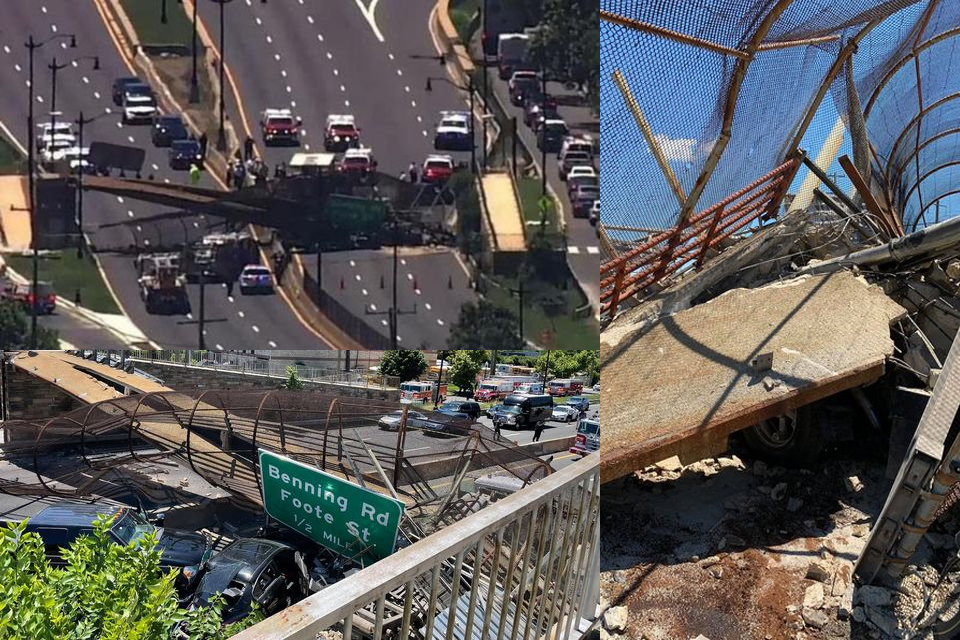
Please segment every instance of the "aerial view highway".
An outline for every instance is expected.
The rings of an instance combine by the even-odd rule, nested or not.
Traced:
[[[46,346],[44,335],[61,345],[286,349],[470,346],[583,345],[597,338],[598,253],[593,227],[599,208],[595,114],[574,104],[577,91],[552,76],[544,92],[515,92],[497,68],[505,62],[535,75],[528,16],[518,19],[489,57],[473,54],[490,79],[481,83],[450,24],[451,3],[428,0],[373,2],[131,0],[15,1],[7,9],[0,45],[0,140],[22,177],[32,155],[38,183],[5,183],[0,192],[15,194],[0,211],[0,303],[14,305],[26,315],[24,346]],[[487,154],[508,157],[504,136],[512,115],[519,115],[518,140],[531,162],[526,171],[546,172],[550,190],[533,205],[559,209],[565,239],[555,248],[564,272],[551,283],[555,304],[541,303],[536,263],[528,194],[511,166],[506,212],[487,183]],[[555,140],[536,128],[527,126],[523,105],[556,97],[571,129]],[[561,181],[562,156],[591,174],[591,178]],[[500,232],[511,224],[522,231],[520,248],[503,246]],[[498,118],[493,100],[522,111]],[[523,54],[506,46],[523,39]],[[471,19],[475,41],[482,16]]]

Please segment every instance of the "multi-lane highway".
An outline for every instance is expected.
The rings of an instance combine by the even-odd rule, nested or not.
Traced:
[[[156,149],[150,142],[148,126],[127,126],[120,123],[119,110],[111,101],[111,84],[115,78],[136,75],[106,27],[99,6],[92,0],[83,0],[82,6],[52,0],[48,2],[12,3],[5,10],[5,27],[0,34],[0,85],[11,88],[0,95],[0,119],[21,136],[26,137],[27,86],[26,37],[32,33],[37,41],[62,32],[76,35],[77,48],[68,48],[66,40],[54,40],[36,52],[36,113],[38,118],[50,111],[50,73],[46,66],[55,55],[61,62],[85,55],[98,55],[101,69],[93,70],[91,61],[83,61],[58,73],[56,108],[72,121],[82,110],[86,118],[101,116],[85,127],[85,145],[97,141],[136,146],[146,149],[145,176],[152,174],[156,180],[187,183],[186,173],[168,170],[166,149]],[[165,211],[160,207],[100,194],[85,194],[84,230],[97,250],[110,287],[135,325],[156,343],[168,347],[195,347],[198,341],[196,325],[180,324],[195,319],[192,314],[185,316],[148,315],[139,297],[134,257],[125,252],[135,246],[147,251],[198,239],[219,221],[199,215],[182,221],[175,220],[101,229],[100,225],[141,218]],[[323,348],[329,345],[300,321],[280,296],[228,297],[222,286],[207,286],[205,294],[206,317],[225,321],[207,324],[206,342],[209,349],[236,346],[267,348]],[[193,310],[198,308],[199,285],[191,285],[188,290]],[[214,179],[205,175],[201,181],[202,186],[216,187]]]
[[[226,62],[239,96],[234,93],[231,106],[242,136],[251,135],[269,166],[288,161],[297,148],[264,146],[257,126],[264,108],[288,108],[303,121],[301,150],[323,152],[323,132],[327,114],[349,114],[355,116],[363,146],[371,148],[382,172],[397,176],[412,163],[420,165],[433,150],[434,127],[442,110],[467,110],[467,96],[447,80],[446,68],[439,63],[428,21],[434,2],[425,0],[360,7],[362,3],[260,2],[242,0],[227,6],[225,13]],[[475,299],[465,267],[452,248],[403,251],[400,257],[398,295],[398,344],[410,347],[446,344],[450,326],[456,321],[462,303]],[[392,257],[390,250],[328,253],[323,258],[322,287],[384,336],[389,334],[386,312],[392,304]],[[199,4],[201,20],[215,43],[220,38],[218,9],[214,3]],[[449,152],[457,163],[470,164],[468,152]],[[316,260],[304,259],[305,267],[316,277]],[[387,278],[381,289],[380,276]]]

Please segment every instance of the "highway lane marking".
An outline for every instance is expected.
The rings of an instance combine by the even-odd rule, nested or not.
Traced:
[[[20,65],[19,64],[15,64],[14,67],[17,72],[21,72],[22,69]]]
[[[339,74],[339,70],[335,68],[333,70],[333,74],[336,76],[340,75]]]
[[[443,326],[445,324],[443,320],[439,318],[437,318],[437,323],[441,326]]]
[[[256,333],[259,333],[260,331],[259,327],[257,325],[253,325],[251,326],[252,330]]]
[[[599,247],[595,246],[588,246],[587,249],[587,253],[590,254],[598,254],[601,252],[600,251]]]
[[[318,33],[318,39],[320,42],[324,42],[324,39],[323,35]]]
[[[362,0],[356,0],[357,5],[368,24],[371,28],[375,36],[382,43],[386,40],[377,25],[375,13],[379,0],[371,0],[369,6],[365,6]]]
[[[314,19],[312,15],[308,15],[307,18],[309,24],[314,24]]]
[[[222,345],[218,344],[216,344],[215,347],[215,349],[219,351],[223,351],[224,349]]]
[[[268,345],[272,348],[277,348],[277,344],[275,341],[271,340],[269,342],[268,340]]]

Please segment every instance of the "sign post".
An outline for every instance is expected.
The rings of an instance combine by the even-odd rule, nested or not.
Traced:
[[[364,564],[374,562],[394,552],[400,521],[405,508],[403,503],[284,456],[260,449],[259,453],[264,507],[269,516],[326,547],[345,556],[358,559]]]

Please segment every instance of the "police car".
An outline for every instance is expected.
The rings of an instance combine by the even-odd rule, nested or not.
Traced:
[[[263,139],[265,145],[280,144],[286,144],[299,145],[300,127],[303,121],[298,117],[294,117],[290,109],[265,109],[261,116],[260,126]]]
[[[472,143],[472,139],[470,127],[470,113],[463,111],[440,111],[440,120],[437,126],[434,141],[434,147],[438,150],[470,150]]]
[[[342,152],[349,148],[354,148],[359,147],[359,135],[360,131],[356,126],[354,115],[332,114],[326,118],[326,126],[324,136],[324,145],[327,152]]]
[[[432,154],[427,156],[422,166],[422,181],[425,183],[442,183],[451,177],[454,171],[454,161],[450,155]]]

